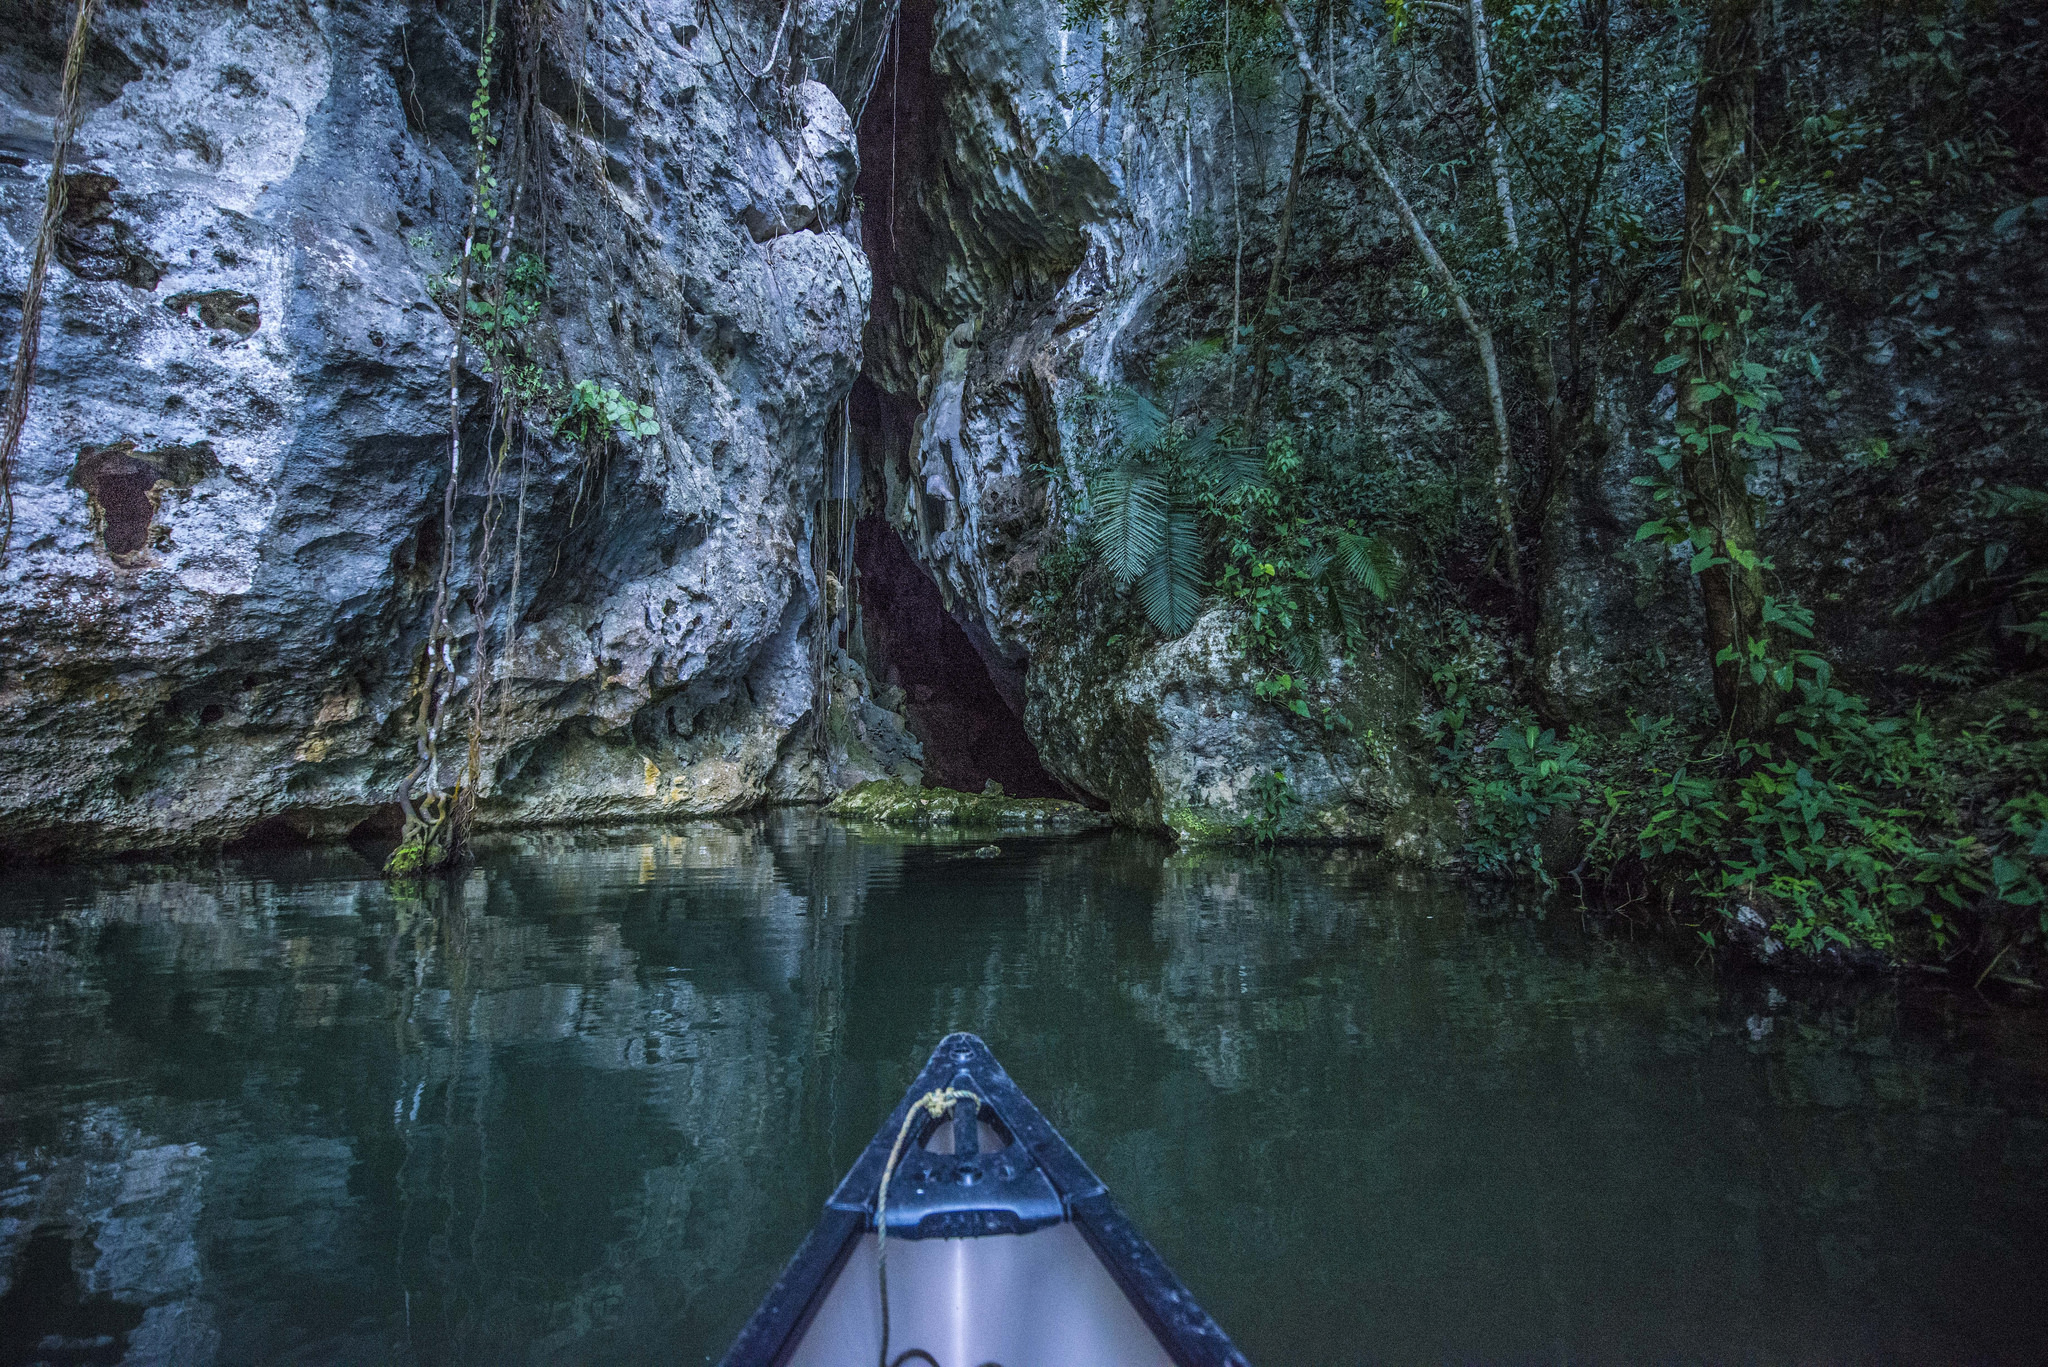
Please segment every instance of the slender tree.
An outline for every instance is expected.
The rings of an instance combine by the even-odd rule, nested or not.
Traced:
[[[1730,736],[1759,738],[1774,725],[1781,695],[1768,670],[1749,669],[1749,643],[1766,639],[1764,578],[1758,547],[1756,507],[1748,487],[1749,463],[1737,437],[1742,421],[1735,393],[1743,388],[1743,341],[1749,319],[1752,250],[1751,193],[1755,176],[1753,108],[1760,55],[1759,0],[1709,0],[1687,162],[1678,326],[1688,336],[1689,364],[1681,374],[1677,411],[1685,505],[1696,552],[1716,699]]]
[[[1501,537],[1500,544],[1511,588],[1519,603],[1522,587],[1513,508],[1514,463],[1511,436],[1493,331],[1487,320],[1472,305],[1464,288],[1446,263],[1408,199],[1398,176],[1383,160],[1361,124],[1315,68],[1306,37],[1285,0],[1267,0],[1288,30],[1304,80],[1359,150],[1369,170],[1393,202],[1402,225],[1432,277],[1450,299],[1455,313],[1473,340],[1479,358],[1491,416],[1496,449],[1493,484]]]
[[[1282,294],[1292,243],[1295,210],[1310,143],[1311,119],[1317,98],[1305,74],[1300,92],[1292,157],[1276,233],[1276,239],[1263,306],[1253,325],[1254,335],[1250,358],[1251,384],[1249,415],[1255,425],[1261,412],[1268,378],[1269,358],[1273,333],[1280,323]],[[1318,40],[1329,0],[1317,0],[1315,28]]]

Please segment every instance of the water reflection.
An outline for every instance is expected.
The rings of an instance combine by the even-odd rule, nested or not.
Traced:
[[[810,815],[604,837],[541,833],[496,838],[460,884],[393,890],[344,850],[206,867],[129,865],[12,880],[0,925],[0,1362],[667,1362],[715,1359],[930,1046],[946,1029],[978,1029],[1257,1361],[1283,1363],[1430,1358],[1740,1360],[2032,1358],[2048,1283],[2038,1232],[2048,1207],[2048,1031],[2040,1020],[1878,986],[1788,989],[1704,977],[1694,966],[1482,893],[1392,875],[1345,853],[1182,856],[1128,837],[1004,842],[993,860],[961,846],[860,836]]]

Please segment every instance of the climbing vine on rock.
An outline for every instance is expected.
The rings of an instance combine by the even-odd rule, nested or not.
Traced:
[[[0,430],[0,565],[5,563],[14,530],[13,463],[27,418],[30,392],[34,379],[39,342],[42,301],[48,266],[67,198],[66,160],[78,120],[79,83],[96,0],[78,0],[60,83],[60,104],[53,132],[52,159],[45,201],[21,304],[20,333]]]

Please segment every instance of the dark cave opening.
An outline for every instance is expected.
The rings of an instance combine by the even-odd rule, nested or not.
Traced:
[[[902,284],[936,254],[931,250],[933,229],[915,191],[945,175],[940,130],[946,117],[931,66],[934,7],[930,0],[904,0],[891,42],[898,50],[885,54],[859,129],[861,234],[873,272],[873,306],[865,329],[866,368],[848,403],[864,474],[854,551],[861,630],[868,670],[876,682],[901,687],[908,727],[924,747],[926,783],[977,793],[992,779],[1010,796],[1072,797],[1044,768],[1023,725],[1023,671],[972,625],[953,617],[931,575],[879,511],[885,500],[883,470],[908,471],[916,462],[912,436],[918,409],[907,392],[916,382],[899,363],[918,349],[906,334],[919,310],[901,307]]]
[[[921,208],[917,187],[937,182],[946,175],[938,132],[947,117],[930,63],[934,38],[934,0],[901,0],[894,29],[856,133],[860,163],[855,192],[860,206],[861,236],[872,273],[871,307],[864,338],[865,372],[884,386],[914,384],[913,378],[899,373],[892,378],[877,373],[878,359],[886,370],[903,348],[877,344],[902,340],[917,310],[903,307],[903,285],[914,284],[917,261],[931,259],[932,226]]]
[[[1045,771],[1021,721],[1021,675],[1010,681],[1015,697],[1007,699],[966,629],[946,611],[939,589],[891,526],[872,515],[857,523],[855,559],[859,575],[862,635],[872,676],[904,690],[903,710],[910,729],[925,749],[925,780],[932,785],[978,793],[993,779],[1011,796],[1067,797],[1071,794]]]

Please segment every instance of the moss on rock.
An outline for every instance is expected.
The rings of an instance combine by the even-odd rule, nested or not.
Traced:
[[[384,876],[394,879],[409,879],[443,871],[456,862],[452,851],[444,844],[413,841],[399,845],[388,858],[384,867]]]
[[[1109,817],[1074,802],[1056,799],[1011,797],[997,793],[974,794],[943,788],[910,786],[895,780],[878,780],[857,785],[827,806],[826,811],[846,819],[909,827],[954,827],[1065,832],[1093,829],[1108,824]]]

